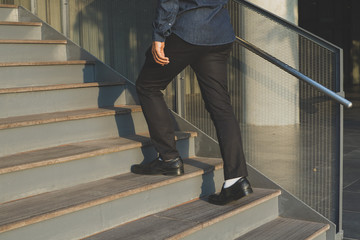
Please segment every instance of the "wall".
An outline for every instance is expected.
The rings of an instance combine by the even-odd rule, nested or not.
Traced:
[[[348,85],[351,86],[360,85],[360,29],[359,25],[360,21],[360,16],[359,12],[360,8],[360,2],[357,0],[352,0],[351,3],[352,8],[351,9],[352,12],[351,17],[352,17],[351,26],[351,58],[352,65],[351,70],[351,83]]]
[[[66,2],[68,11],[67,17],[68,33],[69,38],[132,81],[135,81],[144,60],[144,54],[151,42],[152,21],[154,16],[156,4],[156,0],[84,0],[69,0],[65,1],[57,0],[0,0],[0,3],[21,5],[36,14],[43,20],[60,32],[63,30],[62,21],[61,17],[63,8],[62,3]],[[36,3],[31,7],[31,2]]]
[[[243,57],[247,67],[243,70],[246,72],[245,88],[244,92],[247,105],[245,112],[245,123],[261,126],[272,126],[293,125],[299,123],[299,80],[287,74],[282,74],[281,70],[277,75],[270,75],[269,72],[274,72],[273,66],[262,63],[261,59],[250,52],[245,52]],[[262,17],[251,12],[243,12],[243,23],[240,27],[241,34],[244,39],[251,42],[294,68],[298,69],[299,63],[299,55],[298,36],[284,30],[284,28],[271,21],[265,21]],[[271,12],[295,24],[298,22],[297,11],[297,0],[276,0],[272,1],[254,0],[249,0],[254,4]],[[249,68],[249,66],[260,66],[256,68]]]
[[[298,0],[274,0],[270,1],[258,0],[248,0],[248,2],[250,2],[262,8],[287,20],[288,21],[297,25],[298,23]]]

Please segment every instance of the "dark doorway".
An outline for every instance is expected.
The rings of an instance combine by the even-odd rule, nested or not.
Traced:
[[[359,58],[360,50],[360,1],[356,0],[299,0],[299,26],[313,33],[342,48],[344,52],[344,86],[346,91],[360,84],[360,77],[359,68],[360,62]]]

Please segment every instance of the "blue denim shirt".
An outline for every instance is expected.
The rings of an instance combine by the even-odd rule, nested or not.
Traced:
[[[172,33],[177,35],[184,40],[189,43],[197,45],[217,45],[226,44],[234,41],[235,37],[228,11],[223,7],[229,0],[158,0],[158,4],[155,19],[153,23],[153,41],[157,41],[164,42],[166,38]]]

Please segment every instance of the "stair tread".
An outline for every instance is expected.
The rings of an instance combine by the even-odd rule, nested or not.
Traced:
[[[81,83],[61,84],[52,85],[38,86],[19,87],[13,88],[4,88],[0,89],[0,94],[17,93],[30,92],[41,91],[60,90],[64,89],[81,88],[95,87],[106,86],[125,85],[125,82],[92,82],[88,83]]]
[[[80,65],[95,64],[95,62],[94,61],[80,60],[74,60],[72,61],[56,61],[38,62],[8,62],[0,63],[0,67],[9,67],[28,66],[42,66],[61,65]]]
[[[327,224],[319,223],[299,220],[280,217],[255,229],[251,231],[236,239],[237,240],[254,240],[258,239],[265,240],[271,240],[286,239],[297,240],[312,239],[327,231],[331,227]]]
[[[205,199],[201,199],[186,203],[176,207],[157,213],[148,216],[140,219],[111,229],[89,237],[84,239],[92,240],[99,239],[103,240],[118,239],[144,239],[145,234],[147,239],[179,239],[218,222],[244,211],[261,203],[278,196],[280,192],[279,190],[259,189],[254,189],[254,193],[246,197],[225,206],[219,206],[208,203]]]
[[[4,21],[0,21],[0,25],[8,25],[23,26],[42,26],[42,23],[40,22],[18,22]]]
[[[18,6],[17,5],[5,4],[0,4],[0,8],[18,8]]]
[[[110,138],[74,143],[33,151],[15,154],[10,156],[0,157],[0,174],[23,170],[38,167],[61,163],[89,157],[127,150],[130,149],[145,146],[150,144],[149,133],[143,133],[124,137]],[[176,132],[176,136],[177,140],[183,139],[196,136],[196,132]]]
[[[4,129],[34,125],[50,123],[73,120],[95,117],[106,116],[118,114],[125,114],[125,113],[141,111],[141,107],[138,105],[119,105],[112,107],[81,109],[79,110],[65,111],[49,113],[45,113],[30,115],[2,118],[0,120],[0,129]]]
[[[0,44],[67,44],[67,40],[28,40],[8,39],[10,40],[5,39],[4,40],[0,40]]]
[[[155,176],[139,175],[131,173],[127,173],[112,177],[67,188],[5,203],[0,204],[0,232],[8,231],[20,227],[38,222],[97,205],[142,192],[201,175],[206,172],[222,168],[222,160],[219,158],[204,158],[194,157],[196,158],[185,159],[185,174],[181,176],[167,176],[161,175]],[[256,194],[250,198],[251,200]]]

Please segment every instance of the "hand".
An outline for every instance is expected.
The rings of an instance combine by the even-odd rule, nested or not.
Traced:
[[[163,66],[168,64],[169,62],[169,58],[165,56],[164,50],[165,46],[165,42],[161,42],[155,41],[152,44],[152,54],[155,61],[157,63]]]

